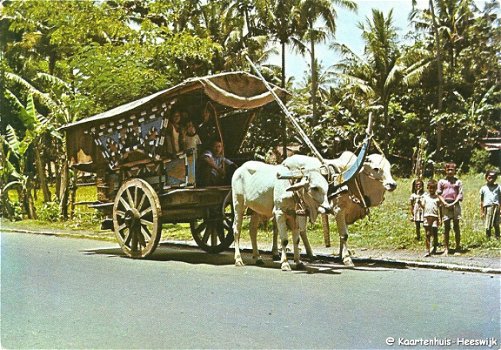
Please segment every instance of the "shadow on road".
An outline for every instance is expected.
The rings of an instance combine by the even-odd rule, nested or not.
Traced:
[[[198,264],[204,264],[217,266],[234,265],[234,258],[233,251],[229,250],[218,254],[211,254],[201,250],[197,247],[183,246],[179,246],[168,243],[160,243],[155,252],[146,259],[152,261],[171,261],[180,262],[197,265]],[[368,271],[389,271],[397,269],[405,269],[406,267],[401,265],[382,262],[366,261],[363,259],[355,260],[355,267],[344,266],[337,257],[329,257],[323,256],[313,260],[303,257],[304,266],[300,269],[296,269],[295,265],[292,261],[292,256],[289,256],[289,261],[295,273],[302,273],[311,274],[315,273],[332,274],[341,274],[341,270]],[[264,265],[256,265],[252,257],[252,253],[248,251],[242,251],[242,257],[247,267],[280,269],[280,262],[272,259],[271,254],[261,252],[263,259]],[[115,248],[100,248],[85,250],[84,253],[90,255],[96,254],[116,257],[127,258],[119,247]]]

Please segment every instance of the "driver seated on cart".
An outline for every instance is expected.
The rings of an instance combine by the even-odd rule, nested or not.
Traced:
[[[210,143],[211,147],[202,154],[197,163],[198,168],[199,170],[196,182],[202,186],[211,186],[226,185],[230,183],[233,173],[237,167],[235,163],[223,156],[223,143],[219,140],[215,140]]]

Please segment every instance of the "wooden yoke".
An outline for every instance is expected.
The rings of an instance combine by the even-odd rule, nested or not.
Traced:
[[[291,170],[293,171],[289,171],[282,173],[277,173],[277,179],[281,179],[298,180],[299,180],[306,176],[302,170]]]
[[[277,179],[289,180],[291,186],[286,191],[293,191],[293,196],[295,204],[295,208],[294,213],[296,215],[305,216],[310,215],[306,205],[305,206],[303,197],[296,191],[304,186],[303,179],[308,182],[308,176],[304,174],[303,169],[298,170],[294,170],[281,173],[277,173]]]

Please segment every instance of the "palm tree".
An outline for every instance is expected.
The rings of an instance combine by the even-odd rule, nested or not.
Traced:
[[[303,43],[301,42],[300,11],[300,0],[273,0],[269,1],[261,0],[256,0],[256,10],[261,20],[261,26],[268,29],[269,34],[274,40],[278,41],[281,47],[281,69],[282,73],[281,80],[281,86],[285,88],[286,82],[286,59],[287,45],[292,44],[292,47],[299,51],[303,50]]]
[[[331,46],[341,51],[346,58],[340,63],[333,67],[339,70],[335,74],[344,79],[348,87],[354,88],[374,101],[378,101],[382,108],[382,118],[384,130],[388,131],[389,123],[389,106],[392,95],[401,84],[407,85],[416,81],[430,62],[430,58],[425,58],[412,64],[408,62],[406,55],[400,51],[398,46],[396,30],[393,24],[392,11],[385,17],[381,11],[373,9],[372,14],[372,19],[366,18],[365,24],[360,22],[359,27],[363,31],[362,36],[365,43],[365,52],[366,60],[356,55],[347,46],[337,45]],[[384,139],[388,137],[386,132]]]
[[[436,111],[437,115],[443,114],[443,103],[444,99],[446,82],[444,82],[444,62],[448,68],[446,77],[449,81],[453,79],[455,72],[456,60],[460,50],[468,45],[465,39],[466,33],[466,29],[472,17],[472,12],[470,9],[473,4],[473,0],[429,0],[429,6],[427,11],[422,14],[422,21],[415,21],[416,28],[421,29],[430,30],[433,37],[432,47],[434,48],[437,71],[437,88]],[[437,142],[436,149],[439,154],[441,151],[442,145],[443,125],[442,121],[438,117],[437,128]],[[417,12],[413,11],[410,18],[413,19]],[[416,0],[412,0],[413,7],[417,4]]]
[[[334,5],[338,5],[353,11],[357,11],[357,6],[355,2],[350,0],[302,0],[300,6],[301,21],[304,37],[310,44],[309,51],[310,57],[311,79],[312,119],[315,124],[317,120],[317,103],[318,81],[318,73],[316,69],[317,66],[315,54],[315,45],[326,41],[327,37],[334,34],[336,30],[336,20],[337,14]],[[320,28],[315,26],[319,20],[325,22],[325,28]]]

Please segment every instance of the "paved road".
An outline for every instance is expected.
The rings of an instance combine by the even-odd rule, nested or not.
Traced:
[[[370,348],[375,349],[406,348],[404,343],[434,341],[436,345],[451,343],[446,348],[469,348],[455,342],[495,337],[499,349],[500,335],[500,276],[417,269],[388,269],[370,266],[351,271],[338,265],[316,265],[303,272],[284,273],[279,270],[278,264],[268,263],[266,269],[250,266],[239,268],[233,267],[231,253],[215,256],[193,249],[184,250],[161,246],[150,260],[134,260],[121,257],[117,247],[104,242],[23,234],[3,233],[1,239],[1,348],[335,348]],[[396,338],[393,347],[386,345],[386,338]]]

